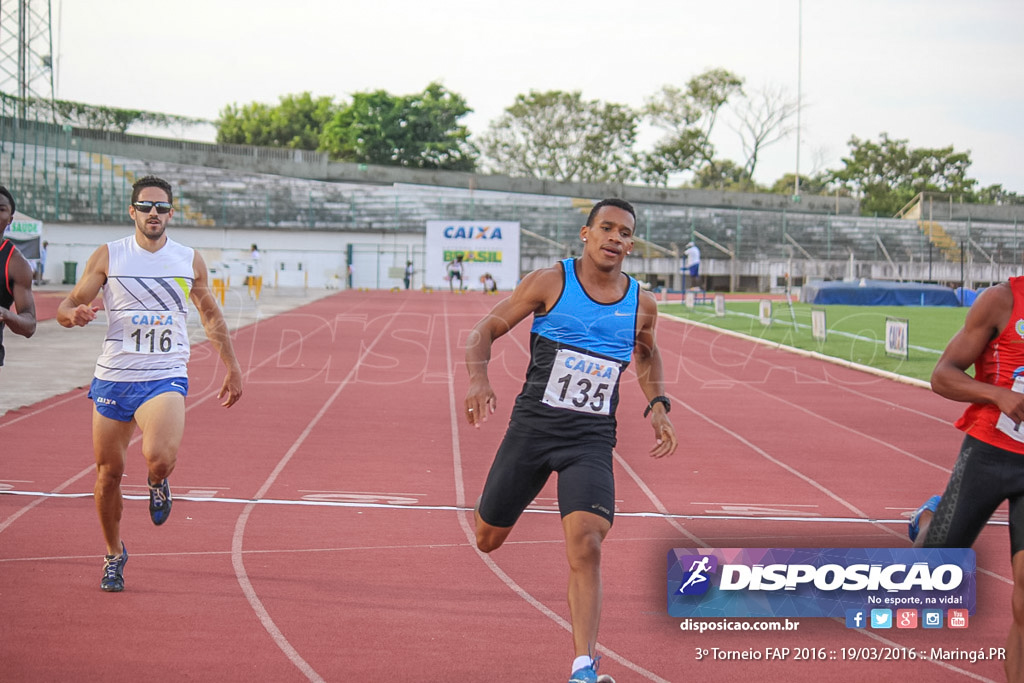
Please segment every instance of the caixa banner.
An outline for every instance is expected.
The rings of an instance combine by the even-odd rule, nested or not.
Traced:
[[[676,548],[668,552],[667,587],[668,615],[675,617],[844,617],[848,609],[953,608],[975,612],[976,558],[972,549],[871,548],[860,549],[819,548]]]

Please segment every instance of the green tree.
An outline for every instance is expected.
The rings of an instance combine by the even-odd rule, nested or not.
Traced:
[[[980,189],[974,194],[973,201],[982,204],[1009,205],[1017,205],[1024,204],[1024,198],[1011,191],[1005,190],[1001,184],[996,184]]]
[[[705,189],[740,192],[755,192],[759,189],[747,173],[745,168],[730,160],[721,160],[713,164],[705,165],[695,173],[693,181],[690,186],[696,189]]]
[[[494,172],[517,176],[529,176],[569,182],[623,182],[635,175],[635,160],[633,150],[637,132],[638,114],[625,105],[583,99],[580,92],[549,91],[543,92],[532,91],[527,94],[520,94],[498,119],[492,122],[481,141],[481,147]]]
[[[800,195],[820,195],[829,193],[829,175],[827,171],[813,176],[800,175]],[[795,173],[786,173],[776,181],[768,191],[774,194],[792,196],[795,186]],[[839,190],[840,196],[849,196],[851,192],[847,189]]]
[[[348,105],[340,109],[324,127],[320,140],[320,149],[329,153],[333,159],[351,162],[401,166],[410,168],[470,171],[475,169],[477,153],[470,141],[468,129],[458,121],[471,111],[464,98],[436,82],[430,84],[422,93],[405,96],[395,96],[383,90],[356,93]]]
[[[716,166],[715,149],[710,140],[722,107],[735,95],[742,94],[743,79],[724,69],[711,69],[690,79],[685,89],[667,84],[646,102],[643,112],[654,126],[663,130],[666,134],[655,146],[654,150],[640,158],[640,176],[654,184],[667,185],[669,174],[699,170],[703,166]],[[712,168],[711,175],[715,177],[719,173]]]
[[[862,197],[861,206],[863,215],[894,215],[920,192],[937,192],[957,195],[970,199],[976,181],[967,177],[967,171],[971,163],[969,152],[956,152],[952,146],[933,149],[924,148],[916,149],[910,148],[907,140],[892,139],[883,132],[878,141],[862,140],[854,136],[849,140],[850,154],[841,159],[844,168],[831,172],[830,182],[851,191],[855,195]]]
[[[228,105],[223,109],[217,122],[217,142],[227,144],[241,144],[311,150],[319,148],[321,134],[324,126],[333,116],[337,108],[331,97],[313,97],[308,91],[300,94],[280,96],[277,107],[257,102],[242,106]]]
[[[767,147],[787,137],[796,127],[790,123],[797,113],[798,105],[797,100],[789,98],[781,87],[765,86],[750,96],[744,96],[735,108],[738,123],[735,129],[739,135],[746,159],[743,165],[747,178],[752,178],[755,173],[760,154]]]

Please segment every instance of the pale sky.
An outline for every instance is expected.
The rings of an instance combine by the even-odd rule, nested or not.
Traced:
[[[54,51],[57,55],[57,98],[212,119],[228,104],[277,103],[279,96],[306,91],[342,100],[359,91],[383,89],[397,95],[421,92],[434,79],[463,96],[475,111],[463,120],[479,136],[519,94],[534,90],[581,90],[583,97],[638,107],[666,83],[683,87],[690,78],[710,68],[726,68],[744,79],[746,90],[781,86],[794,98],[802,98],[800,172],[839,167],[851,135],[876,141],[883,131],[915,148],[949,146],[972,153],[971,177],[1024,195],[1024,3],[1020,0],[802,0],[769,0],[640,0],[630,3],[601,0],[523,0],[501,3],[478,0],[377,0],[362,2],[177,0],[155,3],[132,0],[53,0]],[[767,148],[754,177],[767,185],[797,166],[796,135]],[[721,119],[713,139],[721,155],[742,164],[738,135]],[[802,58],[797,54],[802,16]]]

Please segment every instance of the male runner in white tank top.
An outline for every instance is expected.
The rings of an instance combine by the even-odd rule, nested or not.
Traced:
[[[142,450],[147,463],[151,520],[158,525],[165,523],[172,508],[168,477],[174,469],[184,430],[189,344],[186,322],[189,299],[196,305],[207,336],[217,349],[227,373],[218,396],[226,408],[234,404],[242,395],[242,377],[224,318],[209,287],[207,266],[199,253],[167,238],[165,230],[174,214],[172,188],[168,182],[150,175],[135,182],[129,212],[136,229],[132,236],[103,245],[91,254],[80,281],[58,308],[57,321],[64,327],[84,326],[95,319],[98,308],[91,305],[102,288],[108,328],[89,395],[93,402],[93,440],[97,471],[94,497],[106,545],[102,590],[115,593],[124,589],[123,572],[128,556],[119,531],[123,502],[120,485],[125,466],[127,448],[137,426],[142,431]]]

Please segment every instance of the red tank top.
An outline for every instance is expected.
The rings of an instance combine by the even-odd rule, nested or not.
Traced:
[[[14,244],[10,240],[0,239],[0,273],[2,273],[2,282],[0,282],[0,306],[6,308],[10,308],[14,300],[12,288],[10,284],[11,279],[9,271],[9,264],[15,248]]]
[[[1024,277],[1013,277],[1008,280],[1013,297],[1013,307],[1007,325],[997,337],[989,342],[975,363],[975,379],[994,385],[1012,389],[1016,379],[1020,377],[1017,391],[1024,391]],[[972,403],[955,424],[957,428],[986,443],[1009,451],[1024,454],[1024,423],[1021,427],[1019,441],[999,428],[998,423],[1002,414],[994,404]]]

